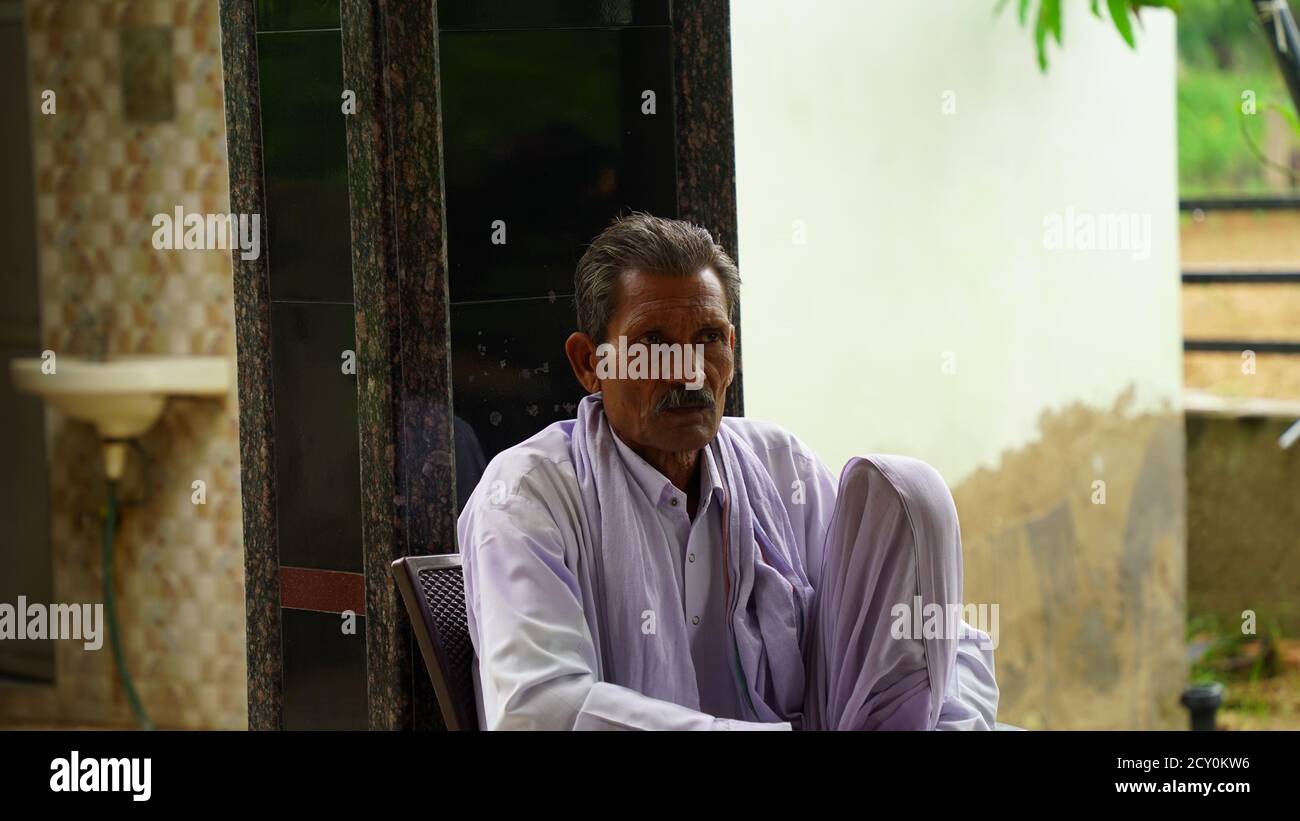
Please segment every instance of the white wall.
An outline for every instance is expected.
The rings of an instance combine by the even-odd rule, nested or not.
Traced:
[[[1038,72],[1031,31],[1018,27],[1013,3],[995,19],[992,1],[735,0],[731,3],[746,414],[782,423],[815,447],[834,471],[856,452],[901,452],[929,460],[953,485],[1006,450],[1035,439],[1039,413],[1077,400],[1107,408],[1128,385],[1137,387],[1137,411],[1179,407],[1181,353],[1178,292],[1174,18],[1166,11],[1144,12],[1136,53],[1128,49],[1107,21],[1091,17],[1084,2],[1068,3],[1063,50],[1052,44],[1050,72]],[[1129,251],[1051,251],[1044,246],[1044,218],[1071,207],[1077,212],[1151,215],[1151,258],[1137,261]],[[792,223],[805,223],[807,244],[794,244]],[[945,91],[955,92],[956,114],[942,113]],[[955,355],[956,374],[943,372],[944,351]]]

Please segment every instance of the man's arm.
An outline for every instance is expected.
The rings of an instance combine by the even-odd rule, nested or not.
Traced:
[[[507,495],[499,506],[476,492],[459,523],[470,631],[478,660],[486,729],[716,730],[791,729],[788,723],[762,724],[719,718],[596,679],[597,657],[592,637],[583,612],[579,583],[565,563],[565,536],[543,504],[532,498],[535,488],[525,487]]]

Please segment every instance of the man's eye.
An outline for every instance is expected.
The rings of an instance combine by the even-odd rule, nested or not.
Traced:
[[[705,332],[703,336],[705,342],[710,343],[719,342],[722,338],[721,333],[716,331]]]
[[[651,333],[642,338],[646,344],[658,344],[662,342],[662,337],[656,333]]]

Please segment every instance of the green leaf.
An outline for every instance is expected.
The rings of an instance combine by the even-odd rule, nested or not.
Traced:
[[[1130,48],[1135,48],[1136,44],[1129,16],[1129,5],[1128,0],[1107,0],[1108,9],[1117,30]]]
[[[1053,36],[1058,44],[1058,46],[1062,44],[1061,33],[1061,0],[1042,0],[1042,11],[1046,14],[1048,32]]]
[[[1097,18],[1101,19],[1101,15],[1099,5],[1099,0],[1090,0],[1090,6],[1092,14]]]
[[[1038,63],[1041,71],[1045,73],[1047,69],[1046,44],[1048,29],[1047,16],[1045,10],[1046,2],[1044,5],[1040,6],[1035,28],[1035,39]]]
[[[1026,23],[1029,4],[1029,0],[1019,0],[1018,15],[1019,22],[1022,26]]]

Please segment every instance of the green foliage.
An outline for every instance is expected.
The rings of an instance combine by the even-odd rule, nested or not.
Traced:
[[[1178,20],[1178,49],[1180,66],[1193,71],[1241,72],[1246,74],[1265,73],[1274,74],[1276,70],[1274,58],[1261,38],[1268,36],[1260,27],[1250,6],[1245,0],[1197,0],[1185,7]]]
[[[1240,625],[1234,622],[1225,624],[1212,617],[1190,617],[1186,626],[1186,634],[1189,642],[1208,642],[1203,651],[1192,663],[1189,675],[1192,684],[1203,684],[1212,682],[1245,681],[1255,682],[1278,675],[1280,671],[1279,643],[1283,636],[1276,619],[1270,619],[1258,636],[1241,633]],[[1256,645],[1253,657],[1245,655],[1246,645]]]
[[[1285,87],[1275,73],[1264,70],[1226,73],[1210,69],[1191,69],[1185,65],[1180,68],[1177,101],[1180,191],[1183,197],[1232,193],[1245,194],[1261,194],[1269,191],[1263,167],[1256,158],[1242,132],[1243,123],[1252,135],[1262,132],[1262,115],[1247,116],[1241,113],[1243,90],[1255,91],[1261,113],[1271,105],[1271,101],[1288,99]]]
[[[1178,22],[1178,125],[1180,193],[1184,196],[1228,194],[1246,195],[1270,193],[1266,170],[1275,163],[1263,157],[1256,144],[1263,142],[1265,112],[1273,110],[1297,128],[1289,97],[1265,38],[1272,35],[1262,30],[1249,4],[1241,0],[1200,0],[1185,5]],[[1249,91],[1255,96],[1257,114],[1243,113],[1243,93]],[[1300,148],[1300,127],[1293,145]]]
[[[1108,11],[1117,30],[1131,49],[1136,49],[1136,44],[1131,23],[1129,19],[1129,6],[1125,0],[1107,0]],[[1092,11],[1094,16],[1101,17],[1098,7],[1097,0],[1092,1]]]
[[[1272,191],[1265,170],[1279,164],[1264,157],[1258,147],[1264,130],[1265,112],[1274,111],[1288,121],[1296,133],[1295,147],[1300,148],[1300,125],[1264,37],[1271,36],[1262,30],[1247,0],[1196,0],[1187,4],[1174,0],[1090,0],[1091,13],[1100,20],[1109,18],[1118,35],[1133,49],[1141,23],[1140,12],[1144,7],[1170,8],[1178,14],[1178,52],[1179,56],[1178,123],[1180,193],[1184,196],[1223,194],[1260,194]],[[1065,0],[1017,0],[1016,13],[1022,27],[1032,22],[1039,70],[1047,72],[1049,40],[1063,45],[1062,10]],[[1243,92],[1253,91],[1259,114],[1242,113]],[[1001,13],[1011,0],[998,0],[994,13]]]
[[[1039,0],[1034,25],[1034,32],[1038,64],[1042,72],[1048,69],[1047,44],[1049,37],[1055,40],[1058,47],[1062,46],[1062,0]],[[1106,0],[1107,11],[1119,35],[1132,48],[1137,47],[1132,21],[1137,18],[1142,7],[1170,8],[1176,12],[1180,9],[1180,0]],[[1018,0],[1018,18],[1021,25],[1025,25],[1029,19],[1031,0]],[[1091,12],[1099,19],[1103,19],[1099,0],[1090,0]],[[999,0],[994,13],[1000,13],[1010,0]]]

